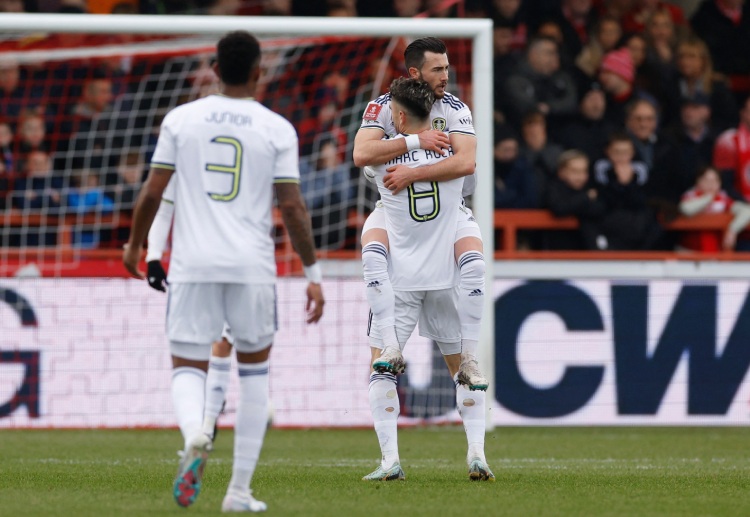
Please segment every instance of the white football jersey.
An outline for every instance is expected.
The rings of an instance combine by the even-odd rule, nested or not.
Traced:
[[[449,134],[463,134],[475,136],[471,111],[468,107],[456,97],[446,92],[444,98],[436,100],[430,113],[431,128],[443,131]],[[387,138],[392,138],[396,136],[396,132],[392,117],[390,99],[390,93],[386,93],[369,103],[363,114],[361,128],[374,128],[382,130]],[[463,197],[473,194],[476,183],[475,175],[464,177]]]
[[[468,107],[456,97],[446,92],[444,98],[436,100],[430,113],[431,128],[451,134],[464,134],[475,136],[471,111]],[[391,112],[390,93],[386,93],[369,103],[363,114],[361,128],[376,128],[381,130],[390,138],[395,137],[397,133],[394,126]]]
[[[389,241],[390,277],[394,290],[435,290],[453,287],[456,281],[456,267],[454,257],[454,246],[457,223],[456,212],[461,203],[461,193],[463,178],[439,182],[416,182],[394,196],[382,183],[388,167],[402,164],[411,167],[431,165],[447,157],[422,149],[415,149],[384,164],[372,167],[385,213],[386,229]],[[395,137],[403,139],[403,134]]]
[[[172,254],[169,275],[169,282],[264,283],[274,283],[276,278],[275,249],[272,237],[272,219],[273,183],[299,182],[298,137],[291,124],[253,99],[240,99],[217,95],[211,95],[173,109],[164,119],[151,166],[175,170],[171,180],[175,207]]]

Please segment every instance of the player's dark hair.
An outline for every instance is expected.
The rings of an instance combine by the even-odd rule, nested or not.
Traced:
[[[407,47],[404,52],[405,65],[407,69],[414,67],[420,70],[425,61],[425,53],[430,52],[438,54],[447,54],[447,49],[445,43],[440,39],[433,37],[424,37],[413,41]]]
[[[428,118],[435,100],[434,93],[427,83],[418,79],[401,77],[394,80],[390,86],[390,94],[392,99],[407,111],[408,114],[420,120],[425,120]]]
[[[248,82],[252,70],[259,66],[261,53],[260,45],[257,39],[246,31],[235,31],[226,34],[217,44],[217,62],[220,79],[227,85],[242,85]]]

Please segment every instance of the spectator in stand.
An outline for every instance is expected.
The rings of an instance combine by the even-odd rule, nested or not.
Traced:
[[[84,169],[75,172],[71,179],[72,187],[68,193],[66,203],[68,209],[77,215],[102,214],[111,214],[114,209],[114,203],[105,193],[104,189],[101,185],[99,175],[93,171]],[[82,248],[88,249],[97,247],[101,240],[101,230],[88,228],[86,224],[79,224],[74,227],[72,238],[73,244]]]
[[[638,99],[626,106],[626,130],[633,143],[635,151],[635,159],[646,164],[648,169],[645,187],[649,196],[649,200],[665,218],[670,219],[677,215],[677,207],[681,194],[693,184],[694,174],[680,169],[680,160],[679,153],[675,145],[663,135],[657,132],[658,122],[657,108],[652,102],[645,99]]]
[[[47,142],[45,123],[44,118],[40,115],[33,111],[21,113],[18,125],[16,152],[16,157],[21,163],[28,154],[34,151],[50,152],[49,146]],[[18,166],[23,169],[23,164]]]
[[[122,154],[118,161],[117,166],[114,170],[105,175],[104,183],[107,197],[113,201],[116,209],[122,211],[128,211],[132,209],[147,172],[147,168],[142,154],[136,151],[129,151]]]
[[[579,104],[579,112],[573,120],[563,127],[555,139],[565,148],[570,149],[577,148],[584,152],[592,163],[601,158],[611,135],[619,128],[605,118],[607,103],[606,96],[598,83],[592,83],[590,89],[584,93]]]
[[[750,73],[750,36],[750,4],[743,0],[704,0],[689,21],[695,34],[707,44],[713,59],[714,69],[718,72],[728,75],[743,74]]]
[[[16,129],[18,119],[24,110],[43,112],[43,93],[41,87],[31,84],[24,80],[25,73],[14,59],[0,56],[0,118],[11,124],[12,128]]]
[[[687,22],[682,9],[670,2],[666,2],[661,0],[635,0],[633,7],[623,18],[623,28],[625,32],[632,33],[638,33],[643,32],[649,24],[649,20],[656,12],[663,11],[669,15],[670,21],[674,24],[682,26],[686,26]]]
[[[737,114],[738,110],[734,96],[724,80],[718,79],[714,76],[712,59],[704,42],[696,38],[690,38],[680,43],[677,50],[677,67],[678,73],[673,80],[670,91],[670,97],[673,102],[669,108],[675,113],[679,108],[680,100],[700,94],[706,95],[710,100],[713,125],[721,131],[736,126],[738,119]],[[750,40],[750,31],[747,36]]]
[[[48,213],[56,213],[61,205],[61,192],[64,186],[62,177],[54,173],[52,169],[52,161],[49,155],[42,151],[32,151],[28,156],[23,170],[24,176],[16,179],[11,196],[14,209],[41,211]]]
[[[350,181],[349,169],[341,160],[336,141],[325,134],[318,142],[312,159],[301,163],[300,170],[301,190],[311,216],[314,238],[319,249],[330,249],[340,247],[343,243],[346,236],[347,215],[350,203],[356,193],[355,187]],[[328,229],[327,233],[322,233],[322,229]]]
[[[539,208],[541,200],[533,168],[519,153],[519,143],[514,131],[508,125],[500,125],[495,128],[494,163],[494,180],[495,184],[494,207],[500,209],[505,208],[510,209]]]
[[[95,74],[95,77],[86,80],[80,100],[70,108],[60,126],[60,132],[56,147],[57,151],[65,151],[71,147],[79,151],[88,149],[89,132],[93,129],[94,120],[110,107],[114,98],[112,91],[112,81],[108,77]]]
[[[518,67],[519,61],[519,53],[515,51],[512,44],[513,38],[513,27],[510,22],[503,19],[495,19],[493,26],[493,55],[494,91],[499,92],[495,97],[496,111],[502,113],[501,94],[504,82],[511,73]]]
[[[8,200],[9,187],[10,187],[9,175],[4,161],[0,161],[0,212],[3,212],[10,206]]]
[[[417,16],[422,10],[422,0],[393,0],[392,6],[394,17],[411,18]]]
[[[565,217],[572,216],[579,219],[579,229],[571,231],[549,231],[545,237],[545,249],[560,250],[570,250],[597,249],[598,225],[599,219],[604,215],[605,207],[598,195],[598,191],[589,184],[589,160],[583,152],[575,149],[565,151],[559,156],[556,175],[549,182],[545,197],[545,206],[551,210],[556,217]]]
[[[548,37],[535,37],[530,41],[525,58],[506,81],[504,86],[505,100],[503,111],[513,127],[519,127],[522,118],[526,113],[536,110],[546,115],[550,128],[556,128],[576,112],[577,96],[574,81],[568,73],[560,69],[560,60],[556,42]]]
[[[292,16],[292,0],[263,0],[261,16]]]
[[[327,0],[327,9],[326,16],[331,17],[357,17],[357,9],[355,0]]]
[[[598,13],[592,8],[593,4],[592,0],[561,0],[560,7],[552,16],[558,23],[562,31],[564,44],[564,47],[560,49],[561,55],[566,55],[565,59],[571,62],[579,55],[584,45],[588,43],[590,31],[595,24],[598,18]]]
[[[558,159],[563,149],[558,143],[549,142],[545,116],[539,112],[532,112],[523,117],[521,130],[522,140],[520,154],[534,170],[536,183],[540,198],[544,197],[547,183],[556,175]]]
[[[649,206],[645,186],[648,179],[648,171],[644,163],[634,160],[635,150],[633,143],[627,134],[615,133],[611,137],[605,153],[607,158],[595,163],[595,179],[598,186],[599,196],[605,207],[605,213],[601,221],[600,230],[601,237],[597,238],[598,249],[617,250],[645,250],[656,249],[660,244],[663,233],[652,210]]]
[[[607,96],[607,110],[604,118],[617,127],[622,127],[625,119],[625,106],[639,95],[634,88],[635,72],[632,56],[626,47],[605,54],[598,76],[598,80]]]
[[[13,13],[22,13],[26,12],[24,6],[24,0],[4,0],[0,5],[0,12]]]
[[[425,11],[430,18],[455,18],[458,16],[455,4],[446,2],[443,0],[423,0]]]
[[[318,108],[314,118],[303,122],[300,126],[299,130],[300,136],[300,156],[310,156],[313,151],[314,145],[321,136],[325,134],[333,138],[337,142],[343,161],[347,143],[347,137],[345,131],[340,127],[338,119],[340,111],[338,102],[335,97],[329,95],[321,101],[319,105],[313,109]]]
[[[2,162],[4,166],[3,171],[5,175],[12,175],[14,170],[15,162],[13,144],[14,136],[11,126],[6,122],[0,122],[0,162]]]
[[[661,105],[665,105],[668,101],[667,95],[668,85],[675,73],[675,69],[672,63],[662,63],[649,46],[644,35],[636,33],[627,35],[623,40],[623,45],[631,54],[635,71],[634,90],[645,92],[655,98]]]
[[[662,66],[667,66],[673,62],[678,39],[675,23],[669,10],[665,9],[657,9],[651,14],[647,20],[645,30],[642,31],[648,42],[648,53],[654,62]]]
[[[526,21],[526,14],[521,0],[492,0],[491,5],[491,13],[495,22],[495,26],[501,25],[510,28],[511,32],[510,45],[511,49],[515,51],[521,51],[526,48],[528,36],[528,25]]]
[[[729,129],[720,134],[715,144],[713,156],[713,164],[722,174],[725,179],[723,184],[728,187],[733,187],[734,191],[727,189],[738,199],[750,203],[750,97],[747,97],[740,111],[740,122],[736,129]]]
[[[714,145],[717,136],[716,132],[710,123],[711,117],[710,99],[704,93],[698,93],[691,97],[683,98],[680,113],[680,121],[670,130],[669,139],[676,143],[680,158],[679,170],[685,175],[690,174],[694,177],[701,168],[711,164]]]
[[[697,173],[694,187],[683,194],[680,204],[680,212],[688,217],[703,213],[724,213],[731,212],[735,216],[722,236],[710,231],[697,231],[684,234],[680,243],[682,247],[690,250],[708,252],[716,252],[721,250],[730,251],[734,250],[737,245],[737,238],[739,234],[750,222],[750,205],[732,199],[722,188],[721,176],[718,170],[710,166],[705,166]]]
[[[613,17],[605,16],[600,18],[594,27],[589,41],[575,59],[575,63],[577,70],[583,73],[588,80],[595,78],[600,68],[604,55],[609,52],[615,49],[617,44],[622,36],[622,30],[619,20]]]

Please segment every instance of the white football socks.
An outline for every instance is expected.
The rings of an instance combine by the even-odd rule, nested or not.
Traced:
[[[206,373],[199,369],[191,367],[178,367],[173,370],[171,386],[173,403],[178,424],[185,442],[185,450],[192,440],[202,433],[202,427],[204,408]]]
[[[231,364],[231,356],[227,357],[220,357],[212,355],[209,362],[209,366],[206,381],[206,387],[205,410],[203,424],[203,432],[213,438],[215,425],[224,403],[230,380]]]
[[[461,327],[462,343],[462,354],[471,359],[476,359],[484,301],[485,279],[485,263],[483,254],[478,251],[467,251],[458,258],[459,278],[458,313]]]
[[[269,361],[259,363],[238,363],[240,393],[235,426],[234,459],[231,479],[228,490],[244,494],[248,491],[259,456],[267,426],[268,414],[269,382]]]
[[[386,469],[399,461],[397,431],[397,421],[400,411],[400,405],[398,397],[396,378],[392,373],[371,372],[368,395],[376,433],[379,441],[382,457],[381,466]]]
[[[456,400],[458,411],[462,419],[467,438],[468,446],[468,452],[467,457],[469,460],[477,458],[482,461],[486,461],[484,450],[486,423],[485,406],[486,396],[486,392],[478,390],[472,391],[457,382],[457,373],[454,377],[454,381],[456,385]]]
[[[395,329],[395,297],[388,272],[388,251],[382,243],[376,241],[366,244],[362,249],[362,258],[364,278],[366,287],[366,296],[373,315],[378,325],[385,348],[392,347],[399,347]]]

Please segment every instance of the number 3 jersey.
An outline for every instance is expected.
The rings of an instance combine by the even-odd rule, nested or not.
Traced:
[[[416,167],[431,165],[446,158],[429,150],[417,149],[405,153],[383,165],[370,167],[374,173],[384,211],[389,243],[390,267],[390,277],[394,290],[434,290],[452,288],[455,284],[456,269],[454,257],[454,245],[457,223],[457,211],[461,205],[461,194],[463,178],[439,182],[417,182],[395,195],[384,186],[383,181],[387,168],[397,165]],[[395,138],[403,138],[402,134]]]
[[[276,278],[275,249],[272,235],[273,184],[283,182],[299,183],[298,139],[292,124],[252,99],[241,99],[212,95],[175,108],[166,114],[150,166],[175,170],[171,180],[175,207],[169,282],[274,283]]]

